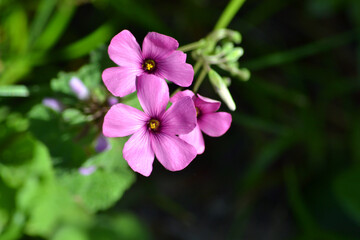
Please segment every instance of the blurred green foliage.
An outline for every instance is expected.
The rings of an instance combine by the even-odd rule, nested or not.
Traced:
[[[57,240],[108,239],[334,239],[360,239],[360,116],[359,112],[360,68],[360,2],[356,0],[264,0],[232,1],[232,6],[242,6],[240,13],[230,9],[227,15],[217,22],[227,2],[206,0],[198,1],[93,0],[61,0],[19,1],[1,0],[0,8],[0,239],[53,239]],[[102,117],[109,107],[107,99],[110,95],[102,84],[101,75],[103,69],[112,65],[106,53],[106,45],[116,33],[126,28],[132,31],[139,41],[149,31],[156,31],[176,37],[182,45],[203,39],[216,26],[228,27],[241,32],[243,39],[241,47],[245,50],[240,64],[253,72],[249,82],[239,81],[220,68],[214,68],[224,79],[231,78],[232,83],[224,81],[238,108],[233,114],[233,125],[228,134],[220,138],[206,138],[206,151],[185,170],[178,173],[167,172],[155,163],[153,175],[149,178],[139,177],[135,184],[135,176],[122,157],[122,148],[126,139],[110,139],[111,149],[100,153],[95,150],[96,139],[101,132]],[[69,86],[69,80],[75,76],[82,80],[91,93],[90,100],[79,101]],[[44,97],[56,98],[64,105],[64,111],[57,111],[41,104]],[[199,89],[200,94],[218,99],[208,78]],[[139,104],[134,94],[118,101],[140,108]],[[91,175],[79,174],[80,167],[96,167]],[[189,55],[188,62],[193,63]]]

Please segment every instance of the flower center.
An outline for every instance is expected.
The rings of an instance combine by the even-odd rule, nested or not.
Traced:
[[[151,59],[146,59],[143,64],[142,67],[145,71],[150,72],[154,71],[156,66],[155,61]]]
[[[197,107],[195,107],[196,112],[196,116],[197,118],[200,114],[201,113],[199,108]]]
[[[148,124],[149,128],[153,131],[157,131],[160,125],[160,122],[159,121],[155,119],[151,119]]]

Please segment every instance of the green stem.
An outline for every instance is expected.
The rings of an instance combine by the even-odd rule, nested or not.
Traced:
[[[231,0],[223,12],[216,24],[214,28],[216,31],[216,29],[227,28],[227,27],[238,11],[244,3],[247,0]]]
[[[194,68],[194,77],[200,68],[202,64],[202,61],[197,61],[195,64],[193,70]]]
[[[198,77],[193,88],[193,92],[196,93],[198,90],[200,86],[205,78],[206,75],[208,71],[206,67],[207,66],[203,66],[203,68]]]
[[[196,42],[195,42],[185,45],[182,46],[177,49],[180,51],[187,52],[198,48],[205,43],[201,40]]]

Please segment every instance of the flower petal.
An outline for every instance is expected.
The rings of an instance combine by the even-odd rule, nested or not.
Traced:
[[[90,175],[97,169],[96,166],[91,166],[87,167],[82,167],[78,169],[80,170],[78,170],[80,174],[85,176]]]
[[[137,109],[127,105],[120,103],[119,104],[113,105],[107,113],[104,118],[103,128],[103,132],[104,136],[109,137],[122,137],[130,135],[134,133],[143,126],[145,126],[149,118],[146,114]]]
[[[183,97],[188,96],[192,98],[195,96],[193,92],[190,90],[185,90],[183,91],[177,92],[175,95],[170,98],[170,102],[174,103],[175,102],[179,100],[179,99]]]
[[[89,90],[88,89],[82,81],[77,77],[72,77],[70,80],[69,84],[72,91],[77,97],[77,98],[81,100],[85,100],[89,98],[90,96]]]
[[[95,151],[99,153],[107,150],[111,149],[111,146],[108,139],[102,134],[100,134],[96,140]]]
[[[225,112],[216,112],[214,113],[209,113],[202,115],[198,118],[198,123],[201,130],[208,135],[213,137],[217,137],[223,135],[229,128],[231,124],[232,118],[230,114]]]
[[[154,159],[154,153],[151,147],[151,137],[149,132],[146,127],[142,127],[142,128],[138,130],[135,134],[131,136],[124,146],[123,152],[123,156],[133,170],[145,176],[149,176],[152,171],[152,166]]]
[[[168,134],[184,134],[188,133],[194,129],[196,125],[196,112],[195,107],[193,101],[190,97],[187,96],[180,99],[173,104],[163,115],[161,119],[161,132]]]
[[[57,112],[61,112],[64,108],[63,104],[58,100],[53,98],[44,98],[42,102],[43,105],[52,109]]]
[[[210,113],[215,112],[220,108],[221,102],[205,97],[204,97],[199,94],[197,94],[197,96],[195,99],[195,106],[198,107],[201,113]]]
[[[137,67],[141,67],[142,61],[143,61],[140,47],[135,38],[131,33],[131,32],[127,30],[123,30],[115,36],[113,38],[110,43],[108,50],[109,55],[110,59],[118,65],[123,66]]]
[[[145,113],[152,117],[158,117],[164,112],[169,101],[169,91],[167,83],[162,79],[153,75],[144,74],[136,78],[136,86],[138,98],[141,105]]]
[[[195,148],[181,139],[179,137],[160,133],[161,134],[154,134],[152,140],[152,147],[159,162],[167,169],[171,171],[178,171],[183,169],[196,157],[197,153]]]
[[[183,62],[184,56],[185,55],[186,56],[183,52],[179,51],[176,51],[168,57],[162,60],[157,62],[157,69],[156,74],[178,85],[183,87],[187,87],[191,85],[193,80],[194,75],[194,71],[192,65],[188,64],[184,61]]]
[[[197,152],[197,154],[201,154],[204,152],[205,148],[204,139],[201,131],[199,125],[198,127],[198,123],[196,126],[190,133],[182,135],[179,135],[179,137],[196,148]]]
[[[142,73],[141,69],[122,67],[112,67],[104,70],[102,74],[102,78],[105,85],[110,92],[115,96],[123,97],[135,91],[136,89],[135,82],[137,74],[138,75]]]
[[[161,34],[154,32],[149,32],[144,39],[142,47],[143,58],[146,59],[152,59],[156,61],[158,61],[169,56],[171,54],[177,49],[179,45],[176,39],[173,38],[166,35]]]

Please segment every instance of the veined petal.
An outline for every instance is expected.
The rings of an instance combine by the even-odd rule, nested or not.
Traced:
[[[183,97],[188,96],[192,98],[195,96],[193,92],[190,90],[185,90],[183,91],[177,92],[175,95],[170,98],[170,102],[174,103],[175,102],[179,100],[179,99]]]
[[[137,68],[119,67],[112,67],[104,70],[102,74],[102,78],[105,85],[110,92],[115,96],[123,97],[135,91],[136,90],[135,79],[136,81],[136,76],[142,73],[142,70]]]
[[[217,137],[222,135],[229,129],[231,124],[232,118],[230,114],[225,112],[216,112],[214,113],[209,113],[202,115],[198,118],[198,124],[201,130],[208,135],[213,137]]]
[[[107,113],[104,118],[103,128],[103,132],[104,136],[109,137],[122,137],[130,135],[138,131],[141,127],[145,126],[149,118],[146,114],[137,109],[127,105],[120,103],[119,104],[113,105]]]
[[[143,61],[140,47],[135,38],[129,30],[123,30],[115,36],[112,39],[108,48],[109,57],[112,61],[121,66],[141,67],[142,59]]]
[[[125,144],[123,150],[123,156],[133,170],[145,176],[149,176],[152,171],[152,166],[154,159],[154,153],[151,147],[151,137],[149,132],[146,127],[142,127],[133,135],[129,139]]]
[[[204,139],[201,131],[199,125],[198,127],[198,123],[196,126],[190,133],[182,135],[179,135],[179,137],[197,149],[197,154],[201,154],[204,152],[205,148]]]
[[[141,105],[145,113],[152,117],[157,117],[161,115],[166,109],[166,107],[169,101],[169,91],[167,83],[162,79],[153,75],[144,74],[136,78],[136,86],[138,98]]]
[[[215,112],[220,108],[221,102],[205,97],[204,97],[199,94],[197,94],[197,96],[195,99],[195,106],[198,107],[202,114],[203,113],[210,113]]]
[[[171,171],[178,171],[183,169],[196,157],[197,153],[196,149],[192,146],[183,140],[176,136],[164,134],[154,134],[152,140],[151,144],[157,158],[162,165],[167,169]]]
[[[165,112],[161,118],[161,132],[168,134],[184,134],[188,133],[193,130],[196,125],[196,112],[195,107],[193,101],[190,97],[187,96],[182,98],[177,101]]]
[[[143,59],[152,59],[156,61],[158,61],[169,56],[171,54],[177,49],[179,45],[176,39],[173,38],[166,35],[161,34],[154,32],[149,32],[145,37],[142,46]]]
[[[156,75],[158,75],[178,85],[183,87],[187,87],[191,85],[193,80],[194,75],[194,71],[192,65],[188,64],[184,61],[184,56],[186,56],[187,55],[180,51],[176,51],[168,57],[157,62],[157,68]]]

